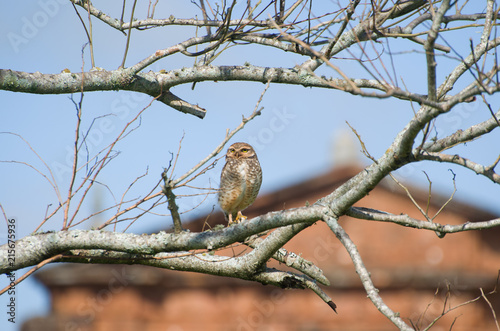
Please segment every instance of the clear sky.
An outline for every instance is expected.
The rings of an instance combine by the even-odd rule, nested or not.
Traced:
[[[263,168],[264,178],[261,192],[269,192],[327,171],[335,166],[336,142],[340,137],[356,140],[345,121],[357,130],[371,154],[380,158],[397,134],[414,115],[408,102],[386,99],[367,99],[332,90],[280,85],[271,85],[261,104],[264,108],[261,114],[230,141],[248,141],[254,145]],[[156,184],[164,167],[168,166],[172,151],[176,155],[182,137],[182,145],[174,176],[179,177],[214,149],[223,139],[227,130],[238,126],[242,117],[250,115],[264,88],[262,83],[206,82],[172,88],[173,93],[208,110],[204,120],[183,114],[160,103],[155,103],[143,113],[139,127],[116,146],[117,155],[99,177],[102,185],[92,192],[82,210],[82,217],[98,207],[106,207],[121,199],[123,193],[134,179],[148,172],[128,193],[127,198],[142,196]],[[51,0],[5,1],[0,3],[0,68],[30,72],[59,73],[66,68],[73,72],[81,71],[82,64],[82,47],[86,41],[84,31],[69,2]],[[67,194],[71,157],[76,121],[76,111],[69,95],[34,95],[0,91],[0,131],[20,134],[52,170],[63,195]],[[29,167],[18,164],[0,163],[0,201],[8,216],[16,218],[16,236],[20,238],[32,232],[44,217],[48,205],[58,203],[53,189],[42,176]],[[82,127],[85,131],[90,127],[87,147],[91,153],[106,147],[132,118],[151,101],[150,97],[132,91],[84,93]],[[434,193],[449,196],[454,189],[450,167],[456,173],[457,199],[500,215],[499,187],[467,170],[445,164],[420,163],[407,166],[395,174],[403,181],[425,189],[427,185],[426,172],[432,181]],[[0,330],[18,329],[23,321],[33,316],[47,314],[50,305],[46,291],[31,278],[18,285],[16,327],[7,322],[4,313],[8,297],[0,296]],[[127,67],[157,51],[192,36],[194,29],[185,27],[171,27],[143,32],[133,31]],[[242,65],[248,61],[251,65],[290,67],[302,63],[305,59],[276,50],[248,46],[233,48],[222,54],[213,64]],[[426,94],[425,56],[420,52],[409,52],[421,48],[414,44],[394,42],[391,46],[397,77],[404,77],[407,87]],[[126,40],[123,34],[94,19],[93,28],[96,66],[113,71],[120,65]],[[483,103],[476,102],[460,106],[436,122],[435,130],[440,137],[484,120],[491,116]],[[19,137],[9,134],[0,134],[0,160],[27,162],[47,175],[47,169]],[[499,154],[499,132],[494,132],[488,137],[460,147],[454,151],[481,163],[491,164]],[[142,218],[127,231],[136,233],[156,231],[170,225],[169,217],[151,215]],[[168,2],[157,9],[156,17],[192,17],[196,7],[187,1],[175,5]],[[192,65],[193,59],[179,54],[156,63],[148,70],[173,69]],[[448,38],[458,52],[470,47],[469,37],[478,37],[477,31],[465,37],[458,32]],[[222,161],[198,181],[198,185],[217,187]],[[212,209],[215,200],[212,194],[194,211],[184,214],[185,219],[193,218]],[[367,77],[356,62],[335,60],[353,77]],[[448,69],[457,64],[457,60],[450,59],[438,66],[438,83],[444,78]],[[179,199],[181,210],[189,210],[204,199],[199,197]],[[43,231],[61,229],[61,215],[42,226]],[[116,10],[109,4],[96,1],[94,5],[116,16]],[[370,163],[359,151],[359,144],[354,142],[355,153],[364,164]],[[6,225],[0,225],[0,245],[6,242]],[[84,51],[85,71],[90,70],[88,46]],[[499,98],[486,96],[496,112]],[[328,76],[334,75],[330,69],[322,68],[319,72]],[[104,218],[85,223],[81,228],[87,228]],[[0,280],[2,288],[8,283],[3,274]],[[199,192],[192,189],[182,191],[188,194]],[[168,213],[165,206],[157,212]],[[138,10],[137,17],[143,17],[143,11]],[[77,102],[81,95],[72,95]]]

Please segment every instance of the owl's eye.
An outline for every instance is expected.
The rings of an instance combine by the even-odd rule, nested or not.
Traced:
[[[229,152],[230,153],[235,153],[235,150],[234,149],[230,149]]]
[[[246,148],[244,148],[240,150],[242,151],[240,152],[246,153],[250,150]]]

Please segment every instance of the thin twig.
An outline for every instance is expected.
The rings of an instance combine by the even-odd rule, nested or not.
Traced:
[[[125,66],[126,59],[130,43],[132,25],[130,25],[128,31],[126,44],[123,58],[120,68],[124,68]],[[134,18],[134,14],[137,1],[138,0],[134,0],[133,6],[132,6],[130,22],[132,22]]]
[[[54,175],[51,169],[45,161],[35,150],[31,145],[24,137],[19,134],[11,132],[0,132],[0,134],[6,134],[15,136],[22,140],[26,144],[30,150],[42,163],[47,170],[50,176],[50,179],[38,169],[30,164],[24,162],[16,161],[0,161],[1,162],[6,162],[19,163],[27,166],[31,168],[43,176],[51,186],[54,190],[60,204],[64,203],[63,202],[62,197]]]
[[[58,254],[43,261],[37,264],[36,266],[32,268],[20,277],[14,281],[14,284],[11,283],[0,291],[0,296],[14,286],[18,284],[24,280],[33,273],[45,265],[51,263],[60,259],[65,255],[61,254]]]
[[[260,97],[251,115],[246,118],[244,116],[240,125],[230,132],[227,133],[225,139],[206,157],[184,174],[177,179],[172,181],[171,185],[176,188],[180,183],[190,176],[205,164],[222,150],[227,142],[239,131],[245,126],[245,124],[254,119],[255,117],[260,115],[261,109],[258,109],[264,95],[270,85],[270,81],[268,81],[265,88]]]
[[[62,229],[67,229],[68,223],[68,218],[71,199],[73,195],[73,187],[75,183],[78,165],[78,158],[80,133],[80,129],[82,118],[82,106],[84,94],[82,89],[80,96],[80,101],[77,103],[72,99],[76,109],[76,115],[77,119],[76,124],[73,154],[73,158],[71,176],[64,212],[63,225]],[[82,65],[82,73],[83,71],[83,63]]]
[[[485,300],[489,307],[492,313],[496,326],[497,330],[500,331],[500,327],[498,321],[495,311],[491,303],[487,298],[482,288],[480,288],[481,295],[484,300]]]

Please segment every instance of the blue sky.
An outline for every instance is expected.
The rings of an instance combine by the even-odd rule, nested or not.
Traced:
[[[337,91],[271,84],[261,104],[265,109],[230,141],[248,141],[254,144],[263,168],[264,178],[261,192],[269,192],[327,171],[335,165],[335,141],[341,135],[355,136],[349,131],[346,121],[359,132],[372,156],[380,157],[398,133],[414,115],[409,103],[397,100],[361,98]],[[204,120],[180,113],[156,102],[142,114],[140,127],[114,148],[120,153],[103,172],[100,181],[104,184],[93,191],[82,208],[82,217],[99,206],[107,206],[118,200],[133,180],[148,171],[126,196],[131,198],[143,195],[151,189],[170,160],[171,152],[176,153],[182,136],[182,146],[174,176],[178,177],[211,152],[223,139],[227,129],[234,129],[244,116],[250,115],[264,88],[262,83],[218,82],[204,82],[191,89],[191,84],[172,88],[173,93],[208,110]],[[67,68],[73,72],[81,71],[85,35],[71,5],[64,1],[30,1],[0,3],[1,20],[0,61],[2,68],[29,72],[58,73]],[[68,95],[33,95],[1,91],[0,131],[20,134],[52,169],[63,195],[67,194],[68,171],[76,123],[75,108]],[[32,169],[18,164],[0,163],[0,201],[9,217],[16,217],[16,234],[19,238],[31,233],[44,217],[48,205],[57,203],[56,195],[50,185]],[[450,168],[456,173],[457,199],[500,214],[499,187],[467,170],[445,164],[418,163],[407,166],[395,173],[403,182],[426,188],[427,182],[423,169],[432,180],[434,192],[449,195],[454,190]],[[150,97],[134,92],[121,91],[86,93],[83,100],[83,128],[87,130],[95,118],[105,115],[95,121],[89,133],[88,147],[91,152],[102,149],[113,140],[127,122],[151,101]],[[158,50],[190,37],[194,30],[186,27],[171,27],[143,32],[133,31],[127,65],[131,65]],[[390,49],[397,54],[393,58],[398,77],[404,77],[406,86],[420,93],[426,93],[425,57],[418,45],[395,41]],[[306,59],[276,50],[247,46],[231,48],[217,59],[214,64],[242,65],[247,61],[253,65],[291,67]],[[99,21],[93,20],[96,66],[113,71],[120,65],[126,38]],[[0,329],[18,329],[24,319],[48,313],[49,304],[47,293],[31,278],[18,286],[16,327],[0,318]],[[436,122],[436,130],[440,137],[489,118],[489,112],[481,101],[459,106]],[[0,134],[0,159],[26,162],[47,173],[45,166],[16,135]],[[453,153],[460,153],[480,163],[491,164],[499,154],[500,133],[494,132],[490,136],[457,148]],[[152,215],[142,218],[128,230],[137,233],[155,231],[169,225],[171,221],[166,217]],[[172,11],[178,17],[192,17],[194,5],[184,2],[180,5],[167,4],[157,9],[157,17],[168,17]],[[193,59],[179,54],[155,63],[149,70],[172,69],[192,65]],[[469,49],[469,37],[478,38],[478,29],[464,37],[462,32],[452,34],[447,40],[459,51]],[[198,185],[217,187],[222,160],[216,167],[197,181]],[[367,77],[355,61],[342,61],[335,59],[351,77]],[[182,217],[189,219],[211,210],[215,203],[214,196],[209,196],[200,207]],[[438,84],[458,61],[439,57],[447,62],[438,64]],[[201,198],[185,198],[179,200],[182,211],[196,206]],[[61,226],[61,215],[43,225],[42,230],[58,230]],[[494,110],[498,109],[498,97],[486,96]],[[359,151],[359,144],[355,142],[356,154],[365,165],[368,161]],[[5,226],[0,226],[0,244],[5,242]],[[105,11],[114,12],[109,4],[95,4]],[[335,73],[322,67],[318,73],[330,76]],[[85,70],[89,69],[89,54],[85,48]],[[5,307],[8,297],[4,295],[0,299],[0,307]],[[8,281],[2,276],[0,284],[3,288]],[[184,194],[193,194],[192,190],[184,190]],[[92,221],[81,226],[88,229]],[[23,36],[22,43],[15,36]],[[80,95],[73,95],[78,102]]]

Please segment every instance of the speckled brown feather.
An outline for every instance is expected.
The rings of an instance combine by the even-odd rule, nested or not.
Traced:
[[[254,202],[258,194],[262,181],[262,171],[256,154],[252,147],[248,144],[244,143],[235,143],[229,147],[226,156],[226,162],[221,173],[220,187],[218,200],[219,204],[229,220],[235,220],[237,213],[245,209]]]

